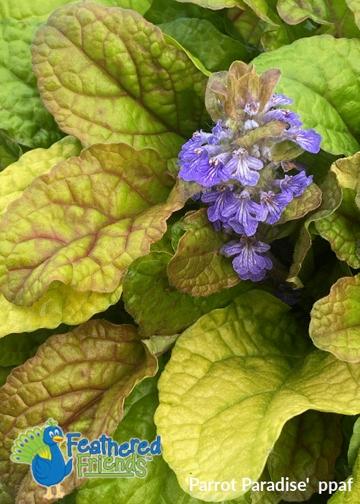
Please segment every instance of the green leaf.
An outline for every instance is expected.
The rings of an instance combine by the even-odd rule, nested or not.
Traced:
[[[263,291],[251,291],[241,295],[231,306],[206,314],[178,338],[169,361],[159,381],[160,405],[154,418],[162,441],[164,458],[175,472],[181,487],[189,493],[189,477],[198,478],[202,481],[231,481],[234,477],[237,489],[231,492],[192,490],[192,496],[212,501],[240,497],[244,492],[242,478],[259,479],[269,455],[288,420],[310,409],[327,412],[353,415],[360,412],[360,366],[341,362],[329,354],[309,347],[306,334],[287,305]]]
[[[214,10],[220,10],[220,9],[233,7],[238,5],[238,0],[177,0],[178,2],[185,3],[192,3],[200,6],[206,8]]]
[[[81,293],[63,285],[54,286],[31,307],[17,306],[9,302],[1,294],[0,299],[0,338],[9,334],[35,331],[40,328],[54,328],[63,323],[71,325],[75,325],[85,322],[96,313],[106,310],[110,305],[117,302],[121,294],[121,288],[110,294],[106,294],[86,292]],[[25,189],[33,182],[35,178],[49,171],[55,164],[80,153],[80,146],[78,141],[70,136],[58,142],[48,149],[36,149],[25,154],[15,163],[0,173],[0,214],[4,213],[10,203],[20,197]]]
[[[250,287],[245,281],[238,286],[231,289],[226,289],[216,294],[203,298],[197,298],[180,292],[170,286],[167,274],[167,267],[172,255],[165,253],[152,252],[152,253],[133,262],[128,271],[123,283],[123,298],[126,310],[140,326],[141,334],[148,336],[157,334],[162,335],[169,335],[180,332],[192,324],[202,315],[216,308],[226,306],[240,292]]]
[[[316,209],[321,205],[322,199],[322,192],[320,188],[315,184],[311,184],[300,197],[294,198],[291,203],[287,206],[280,219],[279,224],[281,224],[293,220],[297,220],[302,218],[312,211]]]
[[[220,232],[216,232],[207,218],[206,212],[204,209],[188,215],[185,220],[186,231],[179,241],[177,251],[168,264],[168,273],[169,283],[180,291],[193,296],[207,296],[215,293],[223,289],[235,286],[240,280],[235,272],[229,259],[220,254],[221,247],[228,241],[228,237]]]
[[[0,90],[0,127],[16,142],[31,147],[47,147],[57,140],[62,136],[53,119],[43,106],[36,85],[36,79],[32,72],[31,61],[30,45],[36,30],[40,24],[37,20],[31,20],[18,22],[12,19],[0,21],[0,79],[2,84]]]
[[[210,22],[204,19],[186,18],[180,18],[160,25],[162,31],[171,36],[193,55],[200,60],[209,71],[227,70],[233,61],[239,59],[248,61],[250,54],[245,45],[238,41],[228,36],[223,34]]]
[[[272,25],[278,25],[279,21],[280,21],[276,12],[273,11],[268,0],[243,0],[243,3],[249,6],[255,13],[260,19]]]
[[[33,63],[43,101],[62,129],[80,139],[84,144],[125,142],[137,148],[153,147],[169,158],[176,156],[183,139],[180,135],[187,137],[198,128],[205,116],[203,98],[205,77],[193,64],[185,53],[169,41],[165,40],[160,30],[133,11],[114,8],[110,9],[91,3],[69,5],[56,11],[38,31],[33,46]]]
[[[317,25],[307,21],[304,22],[293,26],[283,23],[278,26],[270,25],[266,26],[261,36],[261,44],[266,51],[272,51],[290,43],[298,39],[311,36],[316,34]]]
[[[72,3],[72,0],[33,0],[30,2],[27,0],[2,0],[0,6],[0,19],[13,18],[17,20],[25,20],[29,18],[39,18],[42,20],[47,18],[51,12],[60,7],[69,3]],[[98,0],[98,3],[111,6],[116,6],[133,9],[143,14],[147,11],[151,4],[151,0]]]
[[[220,30],[222,30],[224,26],[224,19],[221,13],[200,7],[191,3],[180,3],[176,0],[153,0],[150,9],[146,12],[145,16],[147,20],[155,24],[159,25],[163,23],[167,23],[175,20],[179,18],[190,18],[205,19],[209,21]]]
[[[335,463],[341,449],[342,439],[340,417],[336,415],[319,413],[314,411],[309,411],[290,420],[285,426],[269,457],[267,465],[272,481],[279,481],[283,478],[288,477],[290,481],[299,482],[309,480],[305,491],[280,492],[281,497],[287,501],[304,501],[309,499],[314,493],[318,493],[320,481],[330,481],[334,479],[335,473]]]
[[[92,504],[95,500],[96,504],[109,504],[109,502],[119,502],[129,504],[200,504],[204,502],[192,498],[181,489],[176,481],[176,477],[161,457],[156,457],[148,465],[148,474],[146,478],[120,479],[98,479],[87,482],[77,493],[76,504]],[[134,437],[141,439],[153,439],[156,434],[156,428],[154,424],[153,417],[158,404],[157,381],[154,377],[145,380],[135,388],[131,395],[126,399],[125,406],[124,418],[119,425],[113,437],[120,443]],[[241,501],[226,501],[226,504],[246,504]]]
[[[0,391],[1,408],[0,421],[2,427],[0,435],[0,472],[2,481],[6,483],[19,502],[42,502],[44,489],[34,483],[26,467],[10,463],[9,457],[10,446],[20,430],[43,423],[50,417],[55,418],[66,431],[79,431],[90,438],[95,438],[104,432],[113,433],[122,417],[125,397],[129,395],[135,385],[147,376],[153,376],[157,369],[157,361],[146,349],[133,326],[117,326],[101,320],[93,320],[68,333],[51,337],[40,347],[35,357],[13,371]],[[74,473],[62,486],[67,494],[78,484]]]
[[[235,8],[228,11],[227,15],[231,23],[231,27],[236,34],[240,36],[243,41],[256,47],[260,46],[260,42],[263,34],[264,29],[266,25],[264,22],[260,20],[258,16],[250,9],[242,10]]]
[[[9,137],[2,131],[0,129],[0,171],[12,163],[13,163],[22,155],[22,150],[20,146]]]
[[[2,386],[6,381],[7,377],[13,368],[11,367],[0,367],[0,386]],[[1,490],[1,482],[0,485],[0,497],[2,497]],[[0,502],[2,502],[3,504],[3,502],[0,498]]]
[[[358,141],[360,132],[358,117],[360,113],[360,107],[357,97],[360,92],[360,84],[352,76],[360,74],[360,40],[336,39],[328,35],[301,39],[288,46],[260,55],[253,61],[259,73],[271,68],[279,68],[283,75],[276,89],[294,99],[293,109],[299,113],[306,127],[314,128],[323,136],[322,149],[333,154],[352,154],[360,149]]]
[[[353,467],[356,461],[356,459],[359,453],[360,445],[360,422],[359,417],[354,424],[353,429],[353,431],[350,440],[348,450],[348,461],[350,466]]]
[[[312,223],[319,221],[330,216],[334,213],[341,203],[342,199],[342,191],[337,182],[336,176],[331,172],[329,172],[324,181],[319,185],[322,192],[322,202],[317,211],[308,217],[302,227],[297,241],[295,245],[292,264],[289,272],[288,281],[300,286],[301,282],[298,277],[300,273],[308,253],[312,244],[312,236],[311,227]]]
[[[331,215],[316,223],[316,228],[322,237],[330,242],[331,247],[339,259],[346,261],[352,268],[360,268],[360,262],[359,243],[360,237],[360,211],[359,198],[360,152],[347,158],[337,160],[331,165],[331,170],[336,176],[343,193],[343,200],[341,206]]]
[[[33,333],[27,333],[19,334],[15,337],[11,334],[1,339],[0,340],[0,367],[6,367],[13,366],[21,364],[33,355],[40,344],[44,342],[49,335],[49,331],[40,330]]]
[[[112,145],[96,145],[82,152],[79,157],[74,157],[57,165],[48,173],[36,179],[20,198],[10,206],[0,222],[0,237],[1,291],[9,301],[22,305],[29,306],[38,300],[54,282],[60,282],[82,292],[112,293],[119,287],[124,273],[133,260],[149,252],[151,243],[160,239],[166,230],[166,221],[172,212],[182,207],[187,198],[176,187],[167,200],[171,183],[166,172],[166,164],[153,149],[137,151],[125,144]]]
[[[339,279],[332,287],[328,296],[321,299],[314,304],[311,314],[311,321],[309,331],[311,337],[314,343],[318,348],[330,352],[340,359],[349,362],[360,362],[360,275],[353,277],[347,277]]]
[[[0,294],[0,338],[7,335],[14,333],[32,332],[40,328],[55,328],[63,323],[69,325],[77,325],[87,321],[95,314],[104,311],[111,305],[115,304],[121,296],[122,288],[120,287],[111,293],[80,292],[67,286],[54,284],[37,302],[30,306],[19,306],[7,301],[5,297]]]
[[[19,198],[27,187],[32,183],[34,179],[48,171],[59,162],[71,157],[79,154],[81,150],[80,143],[74,138],[69,136],[64,138],[47,149],[35,149],[26,153],[16,162],[9,166],[0,173],[0,214],[4,213],[11,202]]]
[[[320,24],[324,24],[329,34],[330,32],[339,37],[344,36],[360,36],[354,21],[354,17],[349,9],[345,0],[308,0],[304,1],[298,0],[278,0],[277,8],[280,15],[286,23],[292,25],[300,23],[309,18],[315,22]]]
[[[353,268],[360,268],[360,211],[355,202],[355,196],[354,191],[347,189],[343,189],[343,199],[339,208],[329,216],[320,220],[315,223],[316,229],[319,234],[330,243],[331,248],[339,259],[345,261]]]
[[[358,504],[360,497],[360,457],[358,454],[354,468],[353,475],[346,481],[348,481],[346,489],[342,490],[338,490],[330,499],[327,504]]]
[[[358,0],[346,0],[346,3],[349,8],[353,13],[355,17],[355,21],[358,27],[360,28],[360,1]]]

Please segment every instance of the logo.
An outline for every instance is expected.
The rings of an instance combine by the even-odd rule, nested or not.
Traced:
[[[97,439],[89,440],[79,432],[69,432],[65,434],[60,426],[53,419],[49,419],[44,425],[30,428],[18,435],[13,444],[10,459],[15,463],[30,465],[32,478],[39,485],[46,488],[45,499],[61,498],[65,495],[61,488],[61,483],[74,472],[78,478],[146,478],[148,469],[147,464],[152,461],[154,456],[161,455],[161,441],[159,435],[151,442],[137,438],[132,438],[125,442],[119,443],[109,436],[103,434]],[[55,487],[55,495],[52,488]]]

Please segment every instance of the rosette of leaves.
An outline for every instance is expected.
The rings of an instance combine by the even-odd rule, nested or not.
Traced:
[[[358,12],[356,2],[241,1],[113,0],[72,3],[66,0],[2,1],[0,5],[0,370],[0,503],[43,504],[44,489],[35,485],[27,468],[10,462],[11,444],[21,430],[55,418],[65,431],[78,430],[90,438],[110,433],[119,441],[161,434],[163,455],[150,463],[147,478],[78,481],[75,474],[64,484],[65,503],[190,504],[217,502],[236,504],[276,504],[282,501],[326,502],[329,497],[316,495],[319,481],[354,479],[353,492],[338,492],[329,502],[336,504],[359,504],[359,427],[356,418],[360,414],[358,233],[359,219],[359,67]],[[264,267],[245,279],[243,267],[234,269],[231,240],[248,241],[255,236]],[[236,222],[233,215],[219,225],[215,200],[220,194],[243,194],[253,219]],[[241,481],[249,477],[256,481],[309,480],[306,492],[242,492]],[[235,491],[190,489],[189,475],[204,481],[235,481]],[[189,147],[194,147],[196,180],[183,180]],[[276,198],[285,204],[275,214],[262,208]]]

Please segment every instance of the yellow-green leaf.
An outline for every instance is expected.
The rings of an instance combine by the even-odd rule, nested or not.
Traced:
[[[79,157],[73,157],[57,165],[48,173],[36,179],[20,198],[11,204],[0,223],[0,289],[8,300],[17,304],[29,306],[38,300],[54,282],[60,282],[80,292],[112,293],[119,287],[123,274],[134,259],[149,252],[151,243],[160,239],[166,230],[166,219],[184,204],[183,196],[175,189],[167,201],[172,183],[166,172],[166,164],[153,149],[137,151],[125,144],[96,145],[82,152]]]
[[[67,6],[56,11],[38,31],[33,46],[33,64],[42,98],[49,111],[53,114],[61,129],[79,138],[84,144],[125,142],[138,148],[154,147],[166,157],[175,157],[182,142],[181,135],[188,136],[199,127],[204,115],[203,93],[206,79],[182,50],[164,38],[160,30],[134,11],[100,6],[93,3],[86,2]]]
[[[0,415],[1,430],[0,435],[0,472],[2,482],[6,483],[11,493],[17,495],[17,502],[42,502],[45,488],[34,483],[26,466],[10,463],[9,456],[12,442],[21,430],[44,423],[49,417],[54,418],[65,430],[80,431],[84,435],[94,439],[102,433],[111,434],[116,428],[123,415],[124,401],[137,383],[147,376],[153,376],[157,369],[157,362],[144,345],[133,326],[117,326],[105,321],[93,320],[68,333],[51,337],[39,348],[35,356],[13,371],[0,391],[1,410]],[[67,493],[79,484],[74,473],[61,485]]]
[[[354,415],[360,413],[360,366],[341,362],[333,356],[309,346],[306,332],[288,306],[264,291],[251,291],[241,295],[231,306],[206,314],[178,338],[169,361],[159,381],[160,404],[155,419],[162,441],[164,458],[176,474],[181,487],[195,497],[210,501],[240,497],[244,493],[243,478],[260,479],[268,457],[288,420],[308,410]],[[205,489],[195,485],[190,491],[190,477],[205,481],[235,481],[236,490]]]
[[[360,362],[360,275],[353,277],[345,277],[338,280],[332,287],[329,295],[317,301],[313,307],[311,314],[311,321],[309,331],[315,345],[321,349],[332,353],[339,359],[349,362]]]
[[[228,241],[228,237],[220,232],[216,232],[212,225],[208,220],[205,209],[186,216],[185,225],[186,232],[180,239],[177,250],[168,265],[168,274],[169,282],[180,291],[195,296],[207,296],[223,289],[235,286],[240,280],[233,268],[230,260],[221,255],[220,250],[223,245]]]

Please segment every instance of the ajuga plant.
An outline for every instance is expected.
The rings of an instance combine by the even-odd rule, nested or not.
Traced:
[[[305,130],[298,114],[285,108],[293,102],[291,98],[273,91],[281,75],[278,70],[270,70],[258,76],[254,68],[241,62],[234,62],[228,72],[215,73],[209,80],[206,95],[207,111],[216,123],[211,132],[196,131],[188,142],[182,147],[179,157],[180,170],[179,177],[186,181],[196,182],[203,188],[198,196],[202,202],[208,205],[207,216],[216,229],[225,231],[235,238],[223,247],[222,253],[227,256],[234,256],[233,267],[242,280],[261,281],[272,267],[272,262],[268,254],[270,246],[261,240],[262,225],[275,225],[279,220],[286,207],[296,198],[300,197],[312,182],[312,176],[307,175],[304,167],[293,162],[289,149],[285,150],[283,145],[292,142],[310,153],[319,153],[321,136],[312,129]]]
[[[0,0],[0,504],[205,504],[282,504],[289,502],[360,504],[360,119],[360,2],[349,0],[106,0],[72,2],[68,0]]]

